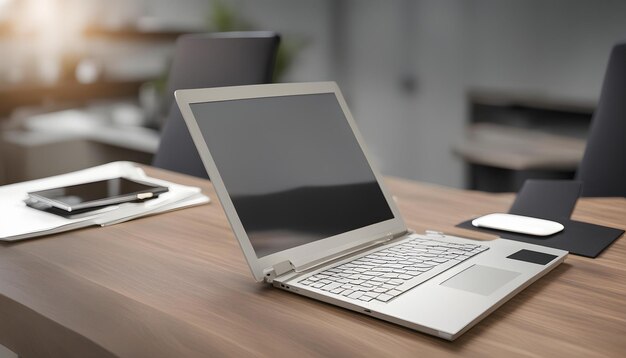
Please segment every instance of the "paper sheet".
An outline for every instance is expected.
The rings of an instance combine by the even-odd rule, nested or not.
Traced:
[[[191,205],[198,205],[209,201],[208,197],[202,195],[199,188],[180,185],[157,179],[147,177],[143,171],[130,162],[114,162],[108,164],[57,176],[9,185],[0,187],[0,240],[9,241],[70,230],[91,225],[104,225],[126,221],[130,219]],[[79,219],[69,219],[27,207],[23,201],[27,196],[28,192],[50,188],[113,178],[121,176],[141,180],[169,187],[169,191],[160,195],[158,198],[141,203],[129,203],[118,205],[117,209],[102,214],[84,217]]]

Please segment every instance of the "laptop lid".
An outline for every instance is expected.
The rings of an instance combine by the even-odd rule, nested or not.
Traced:
[[[260,282],[272,267],[289,265],[296,269],[407,230],[391,196],[382,185],[381,177],[370,161],[361,136],[335,82],[277,84],[182,90],[175,91],[177,103],[231,225],[256,280]]]

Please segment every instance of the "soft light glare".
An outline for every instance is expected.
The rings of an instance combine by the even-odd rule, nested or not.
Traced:
[[[63,72],[64,59],[74,56],[81,51],[80,35],[82,22],[81,9],[85,9],[80,2],[56,0],[0,0],[14,2],[12,20],[15,32],[20,39],[16,52],[17,63],[26,63],[23,73],[34,73],[37,79],[46,83],[55,83],[68,74]],[[93,77],[92,70],[88,70],[80,77],[88,81]]]
[[[0,11],[3,10],[4,7],[11,4],[14,1],[10,0],[0,0]]]
[[[11,5],[13,5],[14,0],[0,0],[0,21],[4,22],[11,19]]]
[[[57,15],[57,0],[23,0],[24,2],[20,4],[22,9],[20,18],[18,20],[17,27],[24,32],[32,32],[45,33],[49,31],[53,32],[58,32],[57,28],[61,25],[55,22]]]
[[[76,68],[76,72],[75,75],[78,82],[87,84],[88,83],[93,83],[97,81],[99,74],[100,70],[99,65],[96,61],[89,59],[85,59],[80,61],[80,62]]]

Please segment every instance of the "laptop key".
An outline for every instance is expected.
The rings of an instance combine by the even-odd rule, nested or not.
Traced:
[[[384,278],[396,278],[400,275],[396,273],[386,273],[379,277]]]
[[[387,282],[390,278],[379,277],[375,277],[370,281],[379,282]]]
[[[339,283],[331,283],[324,286],[322,288],[323,290],[330,291],[336,289],[342,285]]]
[[[356,291],[354,292],[347,297],[350,298],[357,299],[362,296],[364,292],[358,291]]]
[[[428,268],[434,265],[431,264],[425,263],[414,263],[412,266],[415,268]],[[435,264],[436,266],[436,263]]]
[[[333,290],[329,291],[334,294],[339,294],[343,291],[346,290],[340,287],[338,288],[337,288]]]
[[[440,265],[440,263],[433,261],[428,261],[423,264],[427,264],[431,266],[437,266],[439,263]],[[449,261],[447,260],[443,261],[445,262]]]
[[[386,294],[383,293],[376,297],[376,299],[380,301],[385,302],[389,301],[393,296]]]

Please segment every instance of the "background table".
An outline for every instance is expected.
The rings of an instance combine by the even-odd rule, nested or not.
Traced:
[[[450,356],[458,354],[483,357],[536,356],[622,356],[626,351],[626,242],[622,236],[597,259],[570,256],[566,262],[519,294],[454,342],[449,342],[327,304],[255,283],[230,228],[210,182],[147,167],[149,175],[199,187],[214,200],[211,204],[141,219],[105,228],[95,227],[13,244],[0,244],[0,343],[23,356],[92,357],[117,355],[133,357],[242,356]],[[477,239],[493,239],[490,235],[453,227],[460,221],[487,213],[507,210],[513,199],[511,194],[498,195],[452,189],[391,178],[386,181],[409,226],[419,232],[429,229]],[[626,229],[626,198],[590,199],[579,200],[573,219]]]

